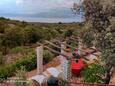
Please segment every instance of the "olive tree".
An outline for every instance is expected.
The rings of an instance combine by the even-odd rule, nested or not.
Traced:
[[[84,43],[88,45],[87,46],[96,44],[95,45],[96,47],[101,50],[103,59],[105,62],[106,63],[105,66],[107,69],[108,74],[113,66],[115,69],[115,52],[114,54],[115,50],[115,38],[114,40],[115,34],[115,20],[114,22],[115,14],[115,1],[113,0],[83,0],[82,4],[80,5],[82,6],[76,6],[76,9],[73,10],[83,11],[84,12],[85,26],[83,31],[81,35],[81,39],[82,38]],[[79,9],[81,10],[78,10]]]

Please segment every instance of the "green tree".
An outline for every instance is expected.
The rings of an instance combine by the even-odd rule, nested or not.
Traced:
[[[41,34],[39,29],[37,28],[32,27],[34,26],[26,26],[28,27],[24,28],[25,39],[25,43],[31,43],[29,44],[33,43],[37,43],[36,42],[41,40],[42,38],[42,34]]]
[[[20,28],[16,27],[11,27],[13,28],[9,28],[5,30],[5,32],[3,42],[2,44],[5,46],[9,47],[10,48],[17,46],[19,46],[23,44],[23,35]]]
[[[81,33],[81,37],[82,37],[86,45],[89,46],[89,43],[90,45],[92,41],[98,49],[99,48],[102,52],[103,58],[102,58],[105,62],[107,64],[104,66],[108,68],[108,74],[113,66],[115,69],[115,62],[114,64],[115,58],[115,44],[114,46],[115,41],[114,36],[115,38],[115,33],[114,29],[115,31],[114,21],[111,20],[114,20],[115,15],[113,11],[115,10],[115,1],[113,0],[84,0],[82,6],[78,6],[82,8],[80,11],[83,10],[86,24],[87,28],[87,30],[84,30],[82,35]],[[76,7],[75,11],[77,9]]]
[[[4,54],[8,53],[8,49],[11,48],[18,46],[20,46],[24,44],[24,35],[21,29],[22,28],[20,28],[16,26],[14,27],[10,27],[5,29],[4,34],[1,35],[1,37],[0,41],[1,41],[0,45],[2,50]]]

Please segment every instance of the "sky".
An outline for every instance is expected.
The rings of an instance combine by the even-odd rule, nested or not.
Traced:
[[[68,23],[70,18],[71,22],[73,18],[73,21],[79,21],[81,20],[81,15],[74,15],[71,10],[71,6],[72,7],[74,2],[79,3],[80,0],[0,0],[0,16],[9,17],[7,18],[12,18],[21,20],[30,21],[37,21],[37,18],[39,22],[40,21],[39,19],[43,18],[45,22],[45,18],[47,20],[49,18],[50,18],[49,22],[52,19],[58,21],[59,19],[59,21],[66,19],[66,20]],[[75,19],[76,17],[76,20]]]

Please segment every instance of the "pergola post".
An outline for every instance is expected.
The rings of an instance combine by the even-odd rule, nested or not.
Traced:
[[[80,38],[78,40],[78,54],[81,55],[82,55],[82,54],[81,50],[83,45],[82,46],[82,42]]]
[[[61,64],[63,72],[63,79],[66,80],[68,79],[68,75],[69,69],[68,71],[69,67],[68,69],[69,65],[68,66],[69,61],[66,59],[67,58],[61,55]],[[66,42],[62,42],[64,43],[61,43],[61,53],[65,55],[66,55],[66,52],[62,49],[66,49],[66,45],[63,44]]]
[[[36,48],[37,56],[37,74],[41,74],[43,71],[43,46],[40,46]]]
[[[61,43],[61,53],[64,54],[65,54],[64,48],[65,49],[66,49],[66,45],[63,44],[66,42],[62,42],[64,43]]]

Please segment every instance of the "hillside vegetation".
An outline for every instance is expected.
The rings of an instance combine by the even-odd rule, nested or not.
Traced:
[[[6,78],[12,76],[15,74],[16,70],[20,70],[20,69],[23,65],[27,71],[30,71],[36,68],[36,56],[35,49],[32,47],[30,46],[34,46],[36,43],[37,42],[41,42],[41,43],[45,40],[50,40],[55,38],[59,38],[63,39],[69,34],[78,35],[83,25],[82,23],[60,23],[62,22],[56,23],[39,23],[37,22],[33,23],[21,21],[12,20],[1,17],[0,18],[0,77],[3,78],[8,79]],[[44,53],[44,61],[43,63],[45,64],[52,60],[55,57],[53,53],[47,50],[45,50]]]
[[[75,33],[76,32],[77,32],[76,30],[80,29],[82,24],[78,23],[65,24],[61,23],[55,24],[57,23],[52,24],[44,23],[29,23],[22,21],[22,22],[14,20],[6,19],[2,17],[0,19],[0,52],[4,53],[2,54],[7,54],[9,51],[9,49],[14,48],[18,46],[24,46],[30,44],[28,45],[36,43],[38,41],[42,42],[44,40],[49,40],[56,37],[60,37],[62,36],[64,37],[67,31],[70,30]]]

